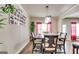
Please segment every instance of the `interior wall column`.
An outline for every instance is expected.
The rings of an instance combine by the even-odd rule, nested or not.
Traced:
[[[62,19],[61,16],[58,20],[58,32],[62,32]]]

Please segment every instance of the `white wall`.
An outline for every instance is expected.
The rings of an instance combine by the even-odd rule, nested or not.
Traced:
[[[62,19],[63,18],[59,17],[58,22],[58,32],[62,32]]]
[[[17,25],[11,24],[11,26],[8,22],[9,18],[7,14],[7,18],[5,22],[6,24],[6,26],[2,29],[0,29],[0,41],[2,41],[3,42],[5,46],[4,50],[6,50],[9,52],[7,53],[13,53],[11,54],[16,53],[18,53],[23,49],[26,44],[28,44],[29,40],[29,34],[30,36],[29,29],[29,17],[26,11],[24,11],[24,9],[20,6],[22,5],[15,5],[16,8],[20,8],[24,13],[25,16],[27,17],[25,26]],[[7,49],[5,49],[5,48],[6,48]]]
[[[7,51],[7,39],[9,39],[9,38],[8,34],[9,36],[8,31],[7,26],[8,28],[7,22],[8,18],[7,20],[8,15],[3,15],[5,16],[0,16],[0,19],[6,18],[4,22],[6,25],[3,26],[3,28],[0,28],[0,43],[2,43],[4,44],[0,44],[0,51]]]

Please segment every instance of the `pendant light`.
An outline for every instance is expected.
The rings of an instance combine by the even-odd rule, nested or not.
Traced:
[[[51,22],[51,16],[48,15],[48,10],[49,6],[44,7],[46,8],[46,12],[45,23],[47,23]]]

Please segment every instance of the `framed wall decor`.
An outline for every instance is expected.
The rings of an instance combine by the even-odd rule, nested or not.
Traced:
[[[17,24],[24,25],[25,25],[26,17],[23,13],[24,12],[20,9],[16,9],[16,11],[14,13],[10,14],[9,23],[10,24],[14,24],[19,25]]]

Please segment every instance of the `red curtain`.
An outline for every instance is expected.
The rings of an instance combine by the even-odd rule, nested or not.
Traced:
[[[41,26],[42,22],[36,22],[36,32],[38,33],[39,28],[38,28],[40,24]]]
[[[76,22],[71,22],[71,40],[76,40]]]

